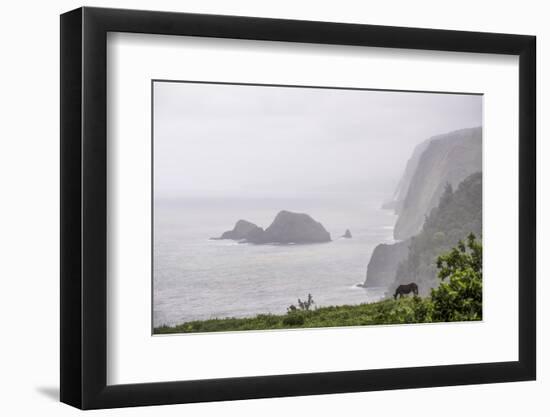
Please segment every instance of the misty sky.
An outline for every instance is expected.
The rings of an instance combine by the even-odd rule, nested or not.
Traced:
[[[385,188],[390,196],[416,144],[434,135],[482,124],[482,96],[462,95],[321,89],[154,82],[154,176],[155,198],[205,196],[285,197],[307,193],[351,192]]]

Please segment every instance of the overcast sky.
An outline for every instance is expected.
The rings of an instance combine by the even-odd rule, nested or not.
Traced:
[[[482,96],[467,95],[366,91],[327,89],[154,82],[154,176],[155,198],[205,196],[289,196],[304,193],[365,190],[369,187],[387,186],[389,197],[415,146],[431,136],[462,128],[482,125]]]

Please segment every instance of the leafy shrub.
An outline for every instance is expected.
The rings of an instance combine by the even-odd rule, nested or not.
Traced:
[[[482,319],[482,246],[472,232],[467,238],[467,242],[461,241],[449,252],[437,257],[438,276],[442,281],[438,288],[431,289],[431,298],[433,305],[432,317],[434,321],[447,321],[478,320]]]
[[[297,326],[302,325],[305,323],[305,319],[303,315],[299,313],[295,312],[297,313],[291,313],[284,317],[283,322],[284,325],[291,326]]]

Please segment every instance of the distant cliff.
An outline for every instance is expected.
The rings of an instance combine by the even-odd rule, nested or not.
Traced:
[[[254,224],[244,220],[239,220],[231,231],[224,232],[219,239],[231,239],[249,243],[260,244],[299,244],[328,242],[332,240],[329,233],[322,224],[316,221],[310,216],[304,213],[296,213],[284,210],[279,212],[269,227],[264,230]]]
[[[385,203],[383,208],[388,209],[393,209],[397,215],[400,213],[404,201],[406,197],[413,177],[416,171],[421,156],[428,146],[431,140],[431,138],[419,144],[415,148],[412,155],[407,162],[404,173],[403,174],[394,193],[392,200]]]
[[[408,164],[396,195],[396,211],[399,215],[394,230],[394,239],[403,240],[415,235],[421,230],[426,216],[437,205],[447,183],[455,187],[468,176],[476,172],[480,172],[482,167],[482,130],[480,126],[476,128],[464,129],[433,137],[419,145],[416,149]],[[406,195],[401,202],[402,190],[406,190]],[[414,174],[410,174],[414,168]]]

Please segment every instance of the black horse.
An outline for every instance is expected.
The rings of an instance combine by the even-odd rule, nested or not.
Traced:
[[[414,295],[418,295],[418,287],[416,283],[411,283],[407,284],[403,284],[398,286],[396,290],[394,295],[394,299],[396,299],[399,294],[400,299],[402,296],[411,293],[412,291]]]

